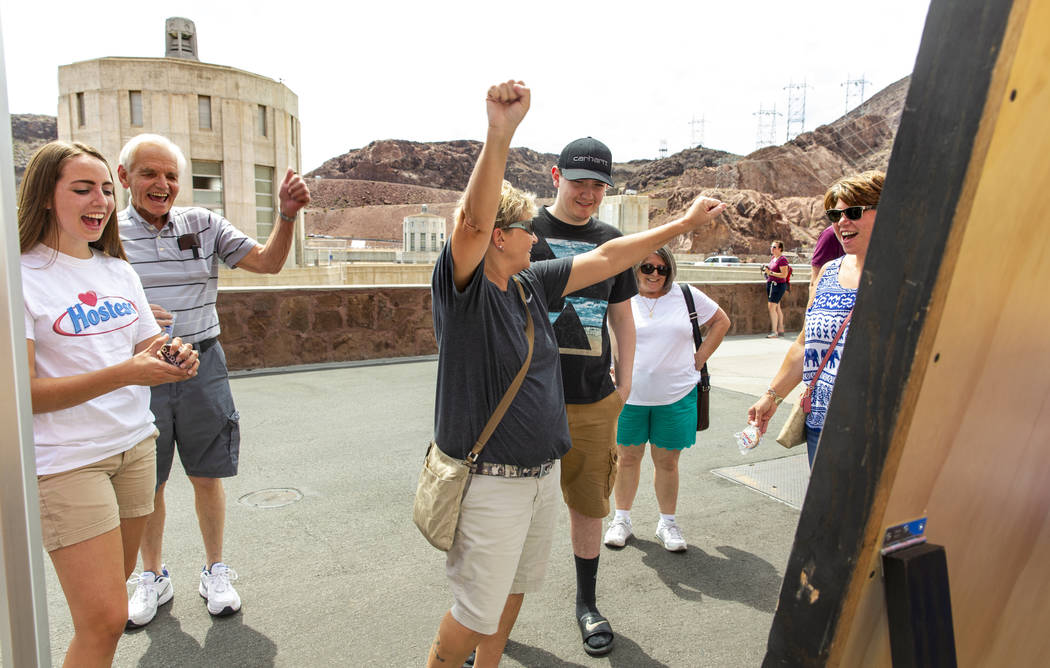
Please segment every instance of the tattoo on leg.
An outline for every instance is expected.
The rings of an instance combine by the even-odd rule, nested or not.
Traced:
[[[434,641],[432,647],[435,659],[444,664],[447,660],[439,655],[438,650],[440,643],[439,636],[437,636]]]

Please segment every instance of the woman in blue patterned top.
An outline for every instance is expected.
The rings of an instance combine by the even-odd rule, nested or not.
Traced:
[[[840,179],[829,188],[824,197],[827,216],[845,252],[844,256],[826,264],[820,272],[806,312],[804,330],[789,350],[768,389],[748,411],[748,421],[757,422],[760,433],[764,433],[779,404],[785,395],[801,381],[807,384],[812,380],[842,323],[852,310],[876,216],[876,208],[884,181],[884,173],[876,171],[869,171],[861,174]],[[820,373],[812,394],[812,409],[806,418],[806,433],[809,462],[812,466],[849,328],[848,324]]]

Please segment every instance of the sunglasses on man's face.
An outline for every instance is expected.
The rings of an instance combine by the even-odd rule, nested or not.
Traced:
[[[642,273],[647,275],[651,274],[655,271],[659,276],[666,277],[670,275],[670,268],[667,266],[659,266],[648,263],[644,263],[639,266],[639,269]]]
[[[505,229],[512,229],[510,228],[520,229],[525,231],[529,234],[533,234],[533,224],[532,220],[526,220],[512,223],[507,225],[502,228]]]
[[[830,222],[835,223],[839,222],[843,214],[850,220],[856,221],[860,219],[863,213],[868,210],[874,210],[877,206],[871,205],[869,206],[852,206],[841,209],[830,209],[826,210],[826,216]]]

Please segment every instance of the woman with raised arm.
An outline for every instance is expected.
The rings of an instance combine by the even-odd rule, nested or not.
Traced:
[[[28,164],[18,197],[21,267],[42,536],[70,608],[74,631],[64,666],[109,666],[127,619],[126,581],[134,567],[147,515],[152,512],[155,481],[155,434],[147,386],[189,379],[197,373],[197,353],[176,338],[169,345],[153,317],[137,275],[125,259],[117,229],[113,179],[104,157],[96,150],[80,143],[52,142],[39,149]]]
[[[536,208],[532,197],[502,180],[512,136],[530,107],[530,91],[518,80],[491,86],[486,99],[488,122],[487,138],[456,212],[454,230],[436,262],[432,282],[434,324],[439,350],[434,443],[448,456],[464,460],[528,355],[526,323],[531,318],[534,328],[532,358],[521,386],[481,453],[466,492],[453,544],[447,555],[446,570],[454,598],[453,606],[443,617],[428,655],[428,666],[460,666],[475,648],[478,668],[497,665],[526,593],[538,589],[545,577],[558,501],[558,462],[570,446],[562,389],[558,347],[546,312],[563,296],[625,270],[667,241],[721,214],[725,205],[709,198],[698,198],[683,217],[652,230],[616,239],[582,255],[530,264],[530,248],[536,240],[530,226]]]
[[[841,178],[830,186],[824,197],[826,214],[846,255],[825,264],[819,274],[806,311],[804,328],[788,352],[767,390],[748,411],[748,421],[758,423],[759,433],[764,433],[784,396],[800,382],[812,383],[811,410],[807,415],[805,425],[809,463],[812,467],[824,421],[849,329],[848,320],[854,305],[860,278],[876,218],[876,209],[884,182],[884,173],[877,171],[869,171],[857,175]]]

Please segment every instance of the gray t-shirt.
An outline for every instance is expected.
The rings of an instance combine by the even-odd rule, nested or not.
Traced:
[[[453,282],[453,260],[448,242],[437,260],[432,279],[433,317],[439,352],[435,414],[435,440],[443,452],[455,458],[465,458],[523,363],[527,352],[525,308],[512,281],[504,292],[485,277],[483,260],[466,288],[460,293]],[[570,447],[557,342],[547,312],[560,299],[572,268],[572,257],[544,262],[537,262],[517,275],[524,287],[535,328],[533,357],[527,375],[513,401],[482,452],[479,461],[531,466],[562,457]]]
[[[186,342],[195,343],[218,336],[220,332],[219,319],[215,308],[218,284],[218,264],[220,260],[233,269],[258,244],[221,216],[200,207],[173,207],[163,228],[159,231],[149,223],[130,205],[118,214],[120,235],[127,258],[140,277],[149,302],[163,307],[177,316],[173,334]]]

